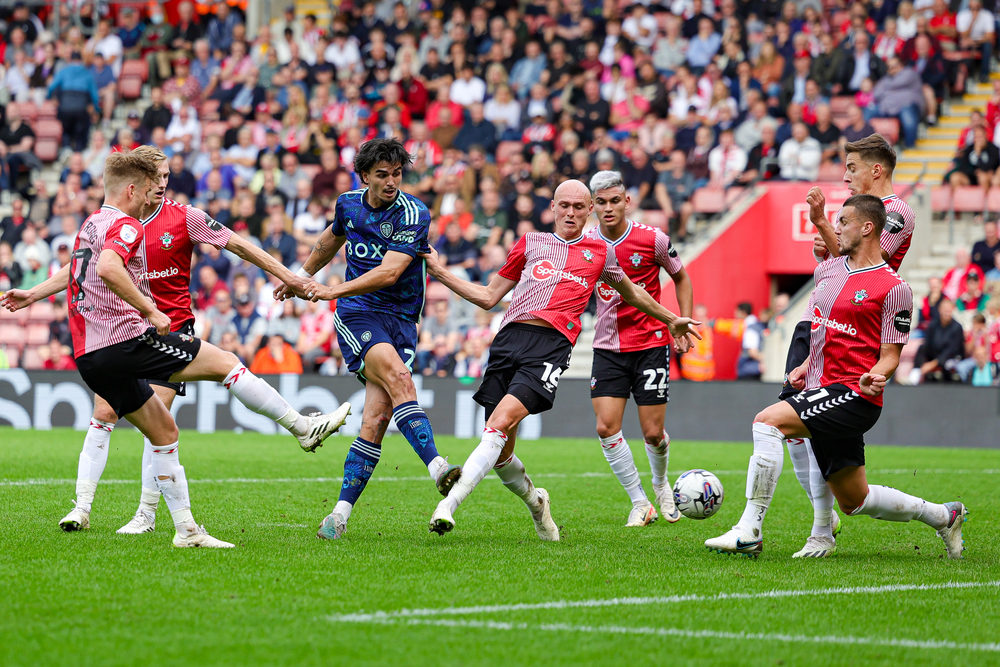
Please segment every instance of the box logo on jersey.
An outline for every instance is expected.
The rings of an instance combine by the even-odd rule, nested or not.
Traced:
[[[124,241],[129,244],[133,242],[137,239],[137,231],[133,226],[126,224],[121,227],[120,232],[120,238]]]
[[[174,237],[170,232],[165,232],[159,239],[161,243],[161,249],[168,250],[172,249]]]
[[[553,277],[572,281],[580,285],[585,289],[589,289],[589,282],[584,278],[573,274],[567,271],[556,269],[554,265],[547,260],[542,260],[532,268],[532,275],[536,280],[543,281]]]
[[[852,324],[839,322],[835,319],[830,319],[823,316],[819,306],[814,306],[812,319],[811,330],[816,330],[823,326],[830,329],[853,336],[859,334]]]

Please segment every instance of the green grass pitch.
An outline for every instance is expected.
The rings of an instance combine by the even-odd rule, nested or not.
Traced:
[[[716,471],[726,488],[725,506],[714,518],[626,530],[627,497],[607,468],[596,439],[520,442],[517,451],[537,484],[550,490],[554,518],[564,532],[560,543],[540,543],[524,506],[490,475],[457,514],[457,529],[443,538],[427,532],[427,521],[439,498],[419,461],[401,437],[389,437],[379,466],[341,541],[318,541],[315,530],[336,501],[348,438],[334,436],[315,456],[302,453],[293,438],[250,435],[182,433],[181,456],[190,481],[194,515],[214,536],[238,543],[235,550],[177,550],[170,546],[173,528],[162,500],[155,535],[121,536],[114,533],[133,513],[139,492],[140,435],[124,427],[112,436],[110,459],[86,533],[62,534],[56,523],[70,508],[82,432],[19,432],[0,428],[0,665],[630,665],[1000,665],[1000,547],[998,541],[1000,450],[869,447],[869,478],[939,502],[960,499],[971,508],[965,560],[946,560],[942,541],[927,526],[847,518],[836,556],[815,562],[790,559],[808,534],[812,514],[787,462],[766,526],[764,555],[757,561],[708,553],[701,542],[728,529],[741,514],[749,443],[673,442],[670,477],[694,466]],[[440,437],[440,451],[461,462],[476,443]],[[631,444],[648,494],[652,493],[641,441]]]

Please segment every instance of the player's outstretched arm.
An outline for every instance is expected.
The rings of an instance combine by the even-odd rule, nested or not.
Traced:
[[[125,268],[124,261],[118,253],[112,250],[106,249],[100,253],[97,270],[98,276],[110,290],[134,308],[154,326],[159,334],[164,335],[170,332],[170,319],[165,314],[158,310],[154,302],[145,296],[133,282],[128,272]]]
[[[390,250],[386,252],[385,256],[380,265],[355,279],[333,287],[329,287],[310,280],[304,288],[306,298],[313,301],[337,299],[371,293],[395,284],[415,258],[405,253]]]
[[[484,310],[491,310],[509,292],[517,285],[516,281],[504,278],[498,274],[494,275],[489,284],[485,286],[460,279],[443,266],[435,249],[431,248],[429,252],[419,255],[426,260],[428,273],[439,281],[459,296]]]
[[[42,283],[29,290],[13,289],[6,291],[1,302],[2,306],[13,312],[65,290],[68,286],[71,265],[67,264],[51,277]]]
[[[886,384],[896,371],[903,346],[902,344],[881,344],[880,349],[880,357],[878,361],[869,372],[862,375],[859,381],[861,392],[869,396],[877,396],[883,393]]]
[[[814,256],[822,262],[827,252],[832,258],[840,255],[837,246],[837,240],[833,227],[825,213],[826,199],[820,187],[813,187],[808,192],[806,200],[810,207],[810,220],[816,228],[824,246],[826,253],[820,253],[819,243],[814,242]]]
[[[232,234],[225,248],[245,260],[250,262],[284,282],[296,296],[304,296],[304,289],[308,281],[304,278],[295,275],[286,267],[269,254],[264,251],[237,234]]]
[[[680,317],[671,312],[656,301],[648,292],[638,287],[626,276],[619,282],[615,282],[606,276],[602,279],[608,280],[626,302],[643,312],[666,324],[675,338],[679,339],[688,336],[693,336],[700,339],[700,335],[694,327],[702,323],[693,320],[689,317]]]
[[[300,269],[298,277],[303,278],[308,282],[308,278],[314,275],[331,261],[346,241],[346,236],[336,236],[333,231],[333,225],[329,225],[322,233],[314,245],[309,257]],[[282,285],[275,289],[274,298],[279,301],[292,296],[292,291],[288,285]],[[308,274],[308,277],[301,274]]]

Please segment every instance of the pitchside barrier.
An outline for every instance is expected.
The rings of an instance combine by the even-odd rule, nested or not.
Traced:
[[[889,386],[881,419],[868,436],[867,441],[880,444],[1000,448],[1000,389],[947,385],[927,385],[918,387]],[[758,411],[776,400],[779,384],[741,382],[701,383],[674,381],[665,424],[673,439],[749,442],[751,422]],[[0,370],[0,427],[46,430],[55,427],[87,428],[93,408],[93,397],[76,372]],[[271,420],[248,410],[217,382],[189,383],[186,396],[176,398],[172,409],[180,428],[209,433],[219,430],[252,431],[274,435],[280,430]],[[476,439],[483,428],[484,412],[472,399],[478,384],[453,379],[427,378],[415,377],[419,402],[429,416],[436,433]],[[299,412],[332,411],[345,399],[356,406],[342,433],[349,435],[358,434],[365,390],[354,378],[285,375],[265,377]],[[520,427],[519,440],[558,437],[595,438],[595,421],[590,404],[589,381],[562,379],[553,411],[527,418]],[[634,406],[628,405],[623,426],[627,438],[641,439]],[[11,441],[15,434],[5,428],[0,432],[0,443]]]

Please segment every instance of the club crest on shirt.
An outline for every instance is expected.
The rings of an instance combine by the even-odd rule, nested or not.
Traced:
[[[393,227],[391,223],[387,222],[383,222],[380,226],[380,231],[382,235],[386,238],[391,238],[393,231]]]
[[[633,267],[639,268],[642,258],[639,253],[633,253],[629,259]]]
[[[582,255],[585,261],[592,263],[594,255],[589,249],[585,249],[582,251]]]
[[[178,334],[179,338],[183,341],[189,343],[193,342],[194,338],[191,335],[182,333]]]
[[[590,381],[590,386],[592,390],[596,387],[597,382],[596,377],[592,377]]]
[[[861,305],[864,300],[869,296],[865,289],[861,289],[856,291],[852,300],[850,301],[855,305]]]
[[[162,249],[166,250],[170,250],[172,248],[174,237],[170,232],[166,232],[158,238],[160,239]]]
[[[361,340],[366,343],[370,341],[372,336],[370,331],[365,331],[361,336]]]

